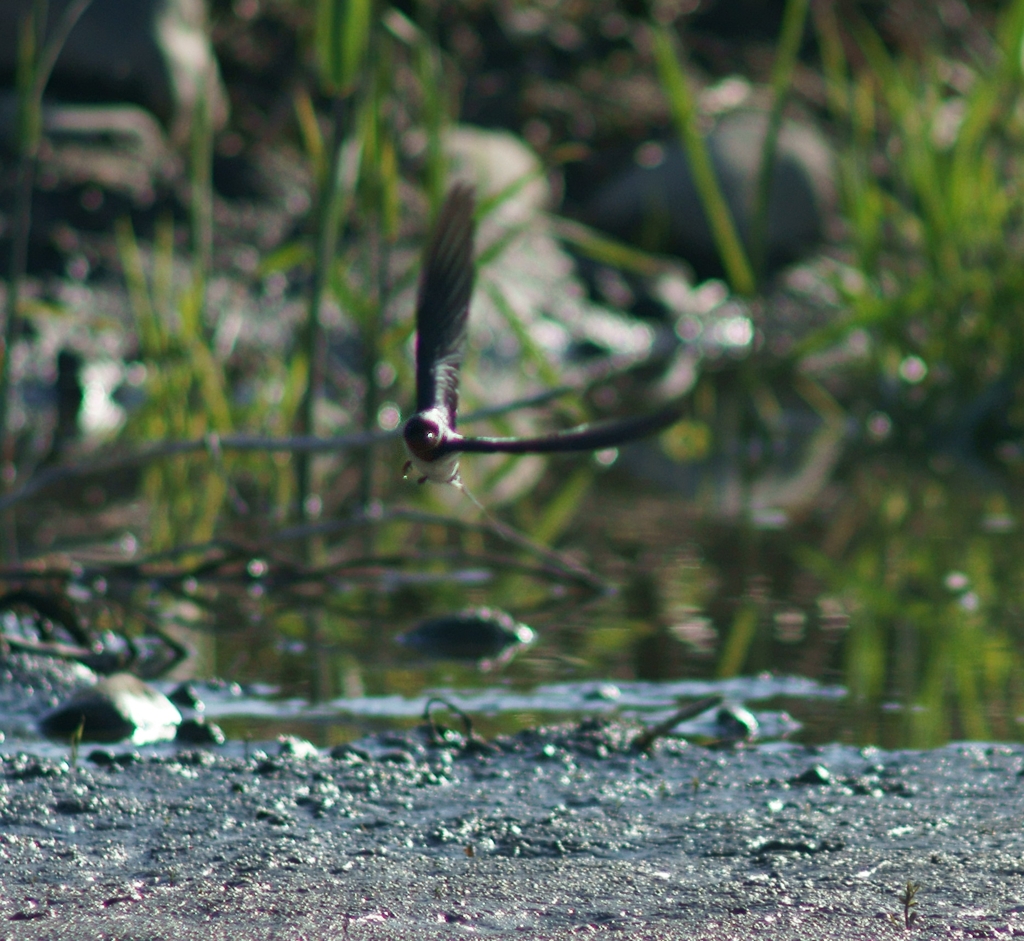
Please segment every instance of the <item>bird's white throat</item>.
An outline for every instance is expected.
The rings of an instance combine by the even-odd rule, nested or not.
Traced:
[[[457,453],[446,454],[432,461],[425,461],[417,457],[407,448],[410,463],[416,478],[442,484],[457,484],[459,480],[459,457]]]

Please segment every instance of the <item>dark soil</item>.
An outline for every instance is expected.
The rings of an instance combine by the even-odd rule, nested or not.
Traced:
[[[336,757],[228,757],[198,751],[143,757],[96,751],[78,764],[11,755],[0,764],[0,937],[157,939],[450,938],[467,932],[486,937],[736,938],[751,933],[774,939],[862,939],[904,936],[926,938],[1001,938],[1024,934],[1024,852],[1019,785],[1024,748],[961,744],[926,753],[776,745],[722,752],[667,741],[650,756],[630,754],[626,745],[636,730],[595,725],[530,732],[476,755],[423,746],[417,737],[377,739],[362,750],[336,750]],[[909,881],[921,887],[908,910],[899,900]]]

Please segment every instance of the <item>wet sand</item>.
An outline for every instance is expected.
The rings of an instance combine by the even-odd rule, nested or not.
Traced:
[[[627,751],[635,729],[594,723],[521,734],[484,753],[426,746],[420,735],[380,737],[365,749],[303,758],[254,751],[247,759],[200,751],[147,755],[84,747],[76,769],[65,761],[10,755],[0,766],[0,939],[437,939],[463,936],[533,938],[727,939],[753,936],[776,939],[999,938],[1024,935],[1024,837],[1021,783],[1024,749],[1012,745],[954,745],[927,753],[774,745],[717,751],[672,741],[658,743],[649,757]],[[909,935],[899,894],[909,881],[920,884]]]

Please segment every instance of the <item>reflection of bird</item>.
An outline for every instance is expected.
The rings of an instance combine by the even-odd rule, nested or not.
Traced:
[[[661,431],[679,420],[683,413],[680,401],[646,415],[577,427],[535,438],[465,438],[456,431],[459,373],[466,341],[469,309],[474,277],[473,247],[474,225],[474,198],[472,189],[465,185],[454,185],[442,208],[423,260],[416,314],[417,339],[416,358],[417,412],[405,423],[403,435],[410,458],[408,464],[420,475],[419,480],[459,484],[458,452],[507,453],[513,454],[599,450],[616,446]]]

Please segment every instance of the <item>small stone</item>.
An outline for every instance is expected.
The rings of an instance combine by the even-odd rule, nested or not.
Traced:
[[[497,609],[487,608],[471,608],[458,613],[425,620],[397,638],[398,643],[425,656],[433,658],[485,662],[491,665],[507,662],[516,652],[534,642],[536,635],[531,628],[515,621],[511,615]]]
[[[226,740],[226,736],[219,726],[200,715],[183,720],[179,726],[174,740],[179,743],[201,745],[205,744],[216,745],[223,745]]]
[[[291,735],[282,735],[278,737],[279,747],[279,756],[303,759],[311,759],[320,757],[320,753],[316,746],[307,740]]]
[[[815,764],[802,773],[791,780],[790,783],[796,785],[807,785],[814,786],[827,785],[832,782],[832,776],[828,769],[819,764]]]

